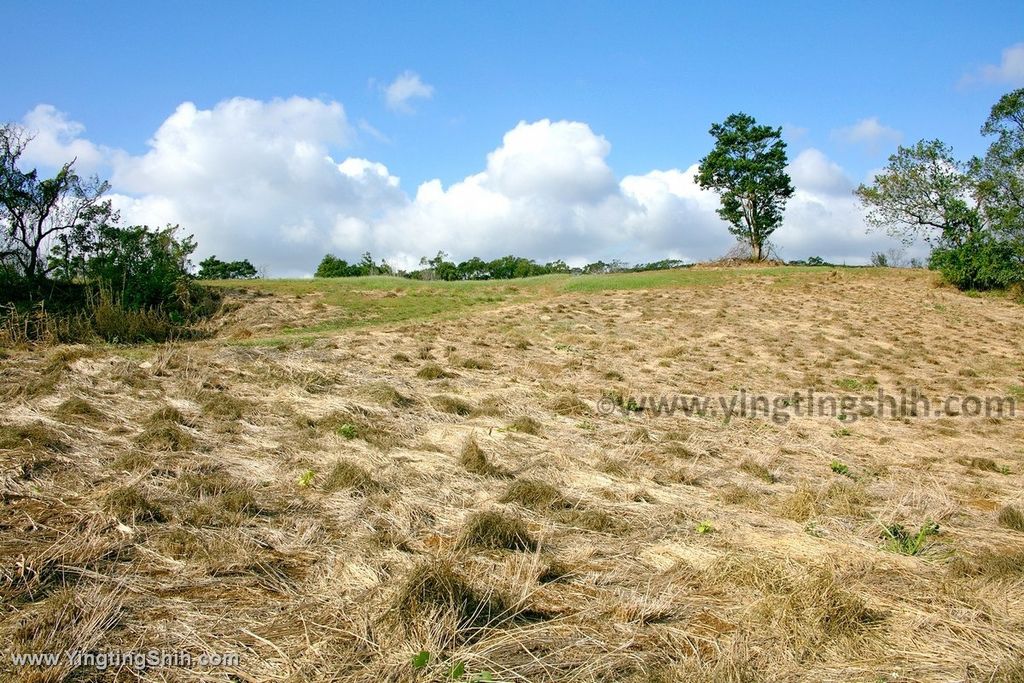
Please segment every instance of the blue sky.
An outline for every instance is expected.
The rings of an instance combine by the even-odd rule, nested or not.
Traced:
[[[400,180],[403,197],[357,215],[346,208],[309,219],[320,236],[300,235],[289,243],[309,242],[303,253],[275,270],[296,273],[325,238],[336,252],[361,251],[354,236],[400,260],[399,237],[374,223],[400,203],[413,203],[419,184],[437,178],[445,189],[487,169],[487,156],[520,121],[580,122],[611,145],[595,152],[619,179],[658,170],[687,169],[709,150],[708,125],[739,109],[787,130],[791,158],[811,148],[855,184],[880,167],[898,143],[939,136],[964,157],[984,149],[977,130],[998,96],[1021,84],[1015,53],[1003,54],[1024,40],[1024,3],[791,3],[779,6],[763,3],[320,3],[7,3],[3,10],[6,25],[8,75],[0,97],[0,119],[18,121],[42,103],[78,125],[60,136],[61,145],[77,138],[104,150],[96,170],[124,181],[114,190],[130,199],[152,194],[177,201],[156,176],[133,184],[114,157],[141,157],[154,150],[148,142],[183,102],[205,112],[234,97],[264,103],[291,97],[343,105],[345,135],[311,135],[310,142],[339,162],[350,156],[382,164]],[[635,232],[616,240],[598,235],[593,249],[571,247],[569,256],[658,256],[669,243],[659,235],[637,250]],[[403,74],[415,75],[427,95],[388,104],[385,89]],[[213,237],[218,228],[179,206],[166,215],[192,219],[199,236],[242,254],[245,245]],[[347,212],[370,227],[339,237],[336,222]],[[579,225],[560,226],[554,245],[568,247],[583,234]],[[511,243],[545,259],[544,238]]]

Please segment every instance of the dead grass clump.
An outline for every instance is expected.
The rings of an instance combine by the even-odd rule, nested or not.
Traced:
[[[120,615],[120,600],[116,592],[102,592],[94,588],[79,585],[59,588],[21,613],[13,623],[9,632],[13,652],[70,652],[79,649],[90,651],[107,631],[115,627]],[[36,682],[69,680],[73,667],[62,654],[59,664],[42,669],[24,668],[15,679]]]
[[[73,397],[62,402],[57,408],[55,412],[56,417],[66,422],[79,418],[90,421],[98,420],[104,417],[102,412],[95,408],[91,402],[81,397]]]
[[[459,398],[446,395],[439,395],[431,398],[431,403],[437,410],[448,413],[464,417],[468,416],[474,412],[473,406],[469,403]]]
[[[525,524],[520,518],[497,511],[474,512],[467,521],[459,540],[460,547],[477,547],[496,550],[535,550],[537,546],[536,540],[532,538]]]
[[[539,435],[542,428],[540,422],[533,418],[528,416],[518,416],[506,427],[510,430],[530,435]]]
[[[489,359],[485,358],[465,358],[458,363],[459,367],[472,370],[492,370],[494,366],[493,362]]]
[[[235,514],[247,514],[249,515],[258,513],[260,510],[255,497],[252,491],[246,488],[238,488],[223,493],[216,498],[216,503],[219,508],[228,513]]]
[[[138,522],[159,522],[165,519],[163,514],[159,507],[153,503],[141,492],[135,488],[127,486],[114,489],[106,494],[103,502],[105,510],[122,521],[131,523]]]
[[[14,393],[22,392],[29,397],[41,396],[53,393],[64,377],[73,362],[79,359],[94,356],[96,351],[84,346],[74,346],[61,348],[53,352],[41,366],[40,373],[15,390]]]
[[[753,506],[759,501],[760,495],[758,491],[747,487],[730,482],[719,489],[717,493],[720,500],[727,505],[736,505],[740,506],[747,505]]]
[[[767,655],[750,646],[742,637],[734,638],[720,651],[684,660],[680,665],[667,667],[664,671],[657,671],[654,676],[640,678],[635,683],[674,683],[678,681],[700,681],[704,683],[759,683],[774,680],[768,672],[773,670],[776,665]]]
[[[402,394],[393,386],[384,382],[376,382],[365,387],[364,393],[370,398],[381,405],[393,407],[407,407],[416,403],[413,399]]]
[[[181,521],[193,527],[201,528],[240,524],[244,520],[255,516],[264,511],[258,503],[252,490],[233,480],[230,488],[214,487],[205,488],[211,493],[198,493],[198,501],[185,509],[181,515]]]
[[[195,447],[196,440],[176,422],[169,420],[156,420],[150,422],[146,427],[135,439],[136,445],[153,450],[171,451],[176,452],[190,450]]]
[[[983,578],[1013,580],[1024,576],[1024,550],[1012,550],[1008,552],[986,548],[981,551],[964,556],[958,556],[951,563],[949,569],[952,575],[962,577],[979,577]]]
[[[121,471],[138,471],[150,468],[154,463],[154,459],[151,455],[135,450],[130,450],[120,454],[112,461],[111,466],[113,469]]]
[[[494,594],[480,594],[463,578],[455,572],[449,560],[430,559],[414,567],[400,587],[390,611],[408,631],[417,622],[436,619],[439,612],[453,615],[460,630],[481,628],[491,625],[510,616],[511,611],[500,597]],[[461,634],[468,637],[473,634]]]
[[[796,583],[790,591],[765,595],[754,607],[753,612],[757,618],[767,623],[766,630],[788,641],[789,646],[799,659],[822,659],[827,656],[826,647],[846,642],[863,636],[869,628],[882,622],[882,615],[869,607],[862,598],[843,585],[832,572],[826,569],[818,569],[808,577]]]
[[[375,481],[367,470],[357,464],[344,460],[340,460],[334,465],[324,481],[323,487],[326,492],[333,492],[344,489],[354,490],[364,495],[379,489],[380,485]]]
[[[219,527],[230,523],[231,520],[210,500],[208,500],[190,505],[180,512],[178,518],[181,523],[196,528],[210,528]]]
[[[508,476],[502,470],[489,462],[484,451],[478,444],[474,438],[469,438],[461,449],[459,456],[459,462],[461,466],[469,472],[485,476]]]
[[[358,407],[350,409],[334,411],[317,420],[312,423],[313,429],[320,433],[331,432],[348,439],[359,438],[374,446],[386,450],[401,443],[402,439],[400,434],[388,428],[384,416],[375,414],[363,408]]]
[[[575,574],[574,567],[571,565],[556,559],[550,559],[543,565],[537,578],[538,583],[545,584],[565,581]]]
[[[509,485],[500,502],[505,503],[515,503],[532,510],[538,511],[569,507],[570,505],[557,488],[545,482],[533,479],[518,479]]]
[[[628,472],[626,465],[621,461],[609,456],[604,456],[597,462],[595,467],[599,471],[612,476],[619,477],[627,476]]]
[[[829,514],[859,518],[867,517],[871,498],[861,483],[841,482],[833,483],[824,488],[815,488],[807,482],[801,482],[793,493],[781,498],[776,509],[780,516],[799,522],[805,522],[814,517]]]
[[[649,443],[651,440],[650,432],[645,428],[641,427],[637,427],[627,434],[624,438],[624,443],[632,444],[645,443]]]
[[[16,449],[31,450],[42,450],[54,452],[64,452],[68,450],[68,445],[59,433],[42,422],[38,421],[25,425],[0,425],[0,450],[12,450]]]
[[[593,532],[610,533],[615,533],[623,530],[623,523],[608,513],[600,509],[584,508],[573,508],[559,512],[556,516],[557,521],[568,526]]]
[[[218,467],[200,467],[200,468],[186,472],[179,477],[175,484],[175,488],[181,493],[195,498],[217,496],[227,493],[245,489],[244,484],[231,476],[226,472]]]
[[[151,414],[147,421],[151,424],[158,424],[164,422],[169,422],[180,425],[192,426],[191,422],[174,406],[165,405]]]
[[[199,535],[186,529],[179,528],[157,537],[154,542],[155,547],[159,552],[176,560],[185,560],[205,557],[208,553],[207,547]]]
[[[994,460],[984,457],[962,457],[957,460],[961,464],[972,469],[988,472],[999,472],[1000,468]]]
[[[776,483],[776,477],[767,467],[750,459],[746,459],[740,464],[739,469],[744,472],[754,477],[762,480],[770,484]]]
[[[571,394],[564,394],[553,399],[549,407],[556,413],[563,416],[583,416],[591,414],[591,410],[588,405],[575,395]]]
[[[222,391],[208,393],[202,401],[205,414],[212,417],[228,421],[238,420],[249,413],[252,408],[252,404],[245,400],[233,397]]]
[[[480,400],[473,413],[474,416],[490,416],[494,417],[504,415],[508,413],[508,408],[506,403],[500,396],[488,396]]]
[[[998,521],[1001,526],[1019,532],[1024,532],[1024,511],[1010,505],[1002,507],[998,515]]]
[[[439,365],[436,363],[430,362],[423,366],[416,374],[417,377],[422,379],[431,380],[450,378],[454,376],[453,374],[446,371]]]
[[[1019,683],[1024,680],[1024,661],[1018,657],[1010,656],[1000,662],[991,676],[985,679],[986,683]],[[1017,292],[1014,299],[1017,303],[1024,304],[1024,285],[1016,282]]]
[[[780,593],[794,590],[792,582],[787,575],[778,561],[763,556],[729,553],[718,558],[700,572],[697,578],[700,584],[716,584],[725,583],[736,586],[754,589],[762,593]]]

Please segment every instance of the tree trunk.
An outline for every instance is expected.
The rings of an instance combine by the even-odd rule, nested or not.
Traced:
[[[752,258],[755,262],[760,262],[762,259],[762,245],[758,242],[752,242],[751,246]]]
[[[28,280],[33,280],[36,274],[37,260],[37,250],[30,250],[29,260],[25,269],[25,275]]]

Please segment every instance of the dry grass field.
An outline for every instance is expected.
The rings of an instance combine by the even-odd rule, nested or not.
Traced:
[[[378,681],[1024,681],[1024,308],[1003,298],[969,296],[937,285],[931,272],[875,269],[695,269],[675,272],[452,285],[389,280],[254,282],[232,292],[215,336],[204,341],[135,347],[85,345],[0,352],[0,639],[9,680]],[[682,394],[708,395],[872,392],[919,387],[927,395],[1016,396],[1019,417],[790,418],[667,415],[630,409],[630,397]],[[9,653],[150,650],[239,654],[236,665],[168,668],[13,667]],[[609,397],[626,407],[607,414],[597,408]]]

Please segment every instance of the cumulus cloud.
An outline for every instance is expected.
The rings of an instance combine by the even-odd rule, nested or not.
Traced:
[[[1000,63],[983,65],[974,71],[963,76],[960,81],[960,86],[966,86],[978,83],[988,83],[1005,84],[1014,87],[1024,85],[1024,41],[1008,47],[1002,51]]]
[[[840,166],[831,160],[822,152],[815,148],[810,148],[801,152],[790,163],[787,170],[795,187],[812,194],[827,196],[847,196],[854,190],[854,183]]]
[[[389,109],[402,113],[410,113],[414,111],[411,102],[416,99],[431,99],[434,92],[433,86],[423,82],[418,74],[412,71],[405,71],[397,76],[392,82],[383,88],[385,101]]]
[[[78,173],[84,175],[94,173],[106,163],[110,150],[94,144],[81,136],[85,131],[85,127],[80,123],[70,120],[67,115],[48,104],[40,104],[23,117],[22,124],[32,137],[22,157],[25,163],[34,166],[59,167],[72,159],[76,159],[75,168]]]
[[[832,133],[833,137],[843,143],[861,146],[871,153],[876,153],[884,146],[898,143],[902,138],[902,133],[894,128],[882,124],[877,117],[869,117],[858,121],[850,126],[835,129]]]
[[[719,198],[695,184],[696,165],[617,178],[607,162],[612,145],[583,122],[545,120],[518,123],[487,156],[480,170],[446,187],[439,179],[425,182],[410,193],[381,162],[338,154],[357,135],[340,103],[295,97],[285,100],[230,99],[206,110],[184,102],[156,130],[142,155],[104,151],[113,169],[114,200],[126,223],[157,225],[176,222],[197,236],[197,259],[214,253],[225,259],[248,258],[277,277],[310,274],[327,251],[351,260],[366,250],[400,267],[415,267],[421,257],[443,249],[459,260],[474,256],[492,258],[511,253],[544,261],[562,258],[573,264],[618,258],[634,262],[671,258],[702,260],[723,254],[734,241],[717,213]],[[851,192],[855,182],[820,150],[808,147],[793,159],[789,167],[797,191],[773,240],[787,259],[818,255],[831,260],[859,263],[890,244],[884,236],[866,234],[860,210]],[[53,110],[49,119],[62,122],[67,131],[57,152],[93,144],[78,137],[83,128]]]
[[[215,253],[223,258],[247,258],[284,276],[311,272],[316,255],[337,248],[335,234],[352,235],[352,220],[368,222],[380,216],[388,207],[405,201],[398,182],[383,165],[361,159],[333,160],[330,150],[350,144],[354,135],[340,103],[301,98],[264,102],[236,97],[205,111],[188,102],[180,105],[149,141],[149,151],[139,156],[115,155],[113,181],[116,202],[126,221],[152,224],[178,223],[195,233],[204,253]]]

